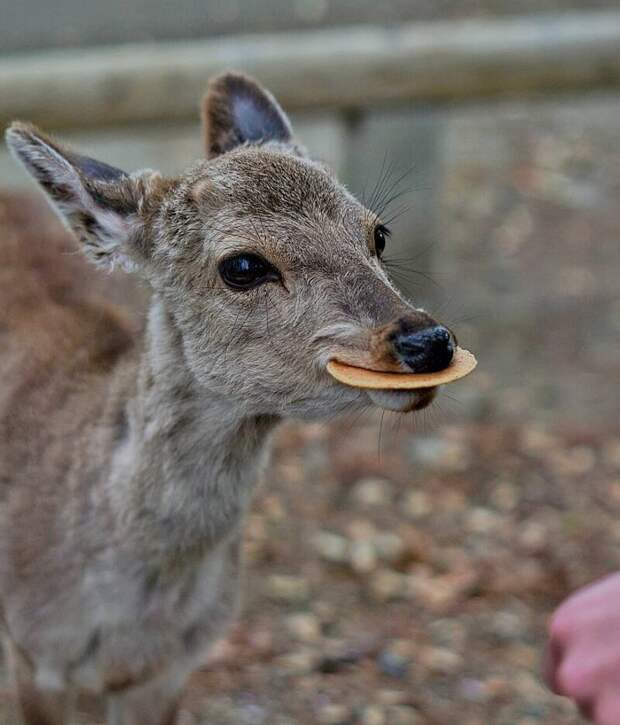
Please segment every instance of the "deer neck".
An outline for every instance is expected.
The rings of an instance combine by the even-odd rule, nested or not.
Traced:
[[[237,403],[204,388],[195,380],[184,356],[182,334],[162,299],[155,295],[150,308],[143,352],[137,368],[136,392],[126,405],[128,428],[126,440],[114,454],[123,472],[120,477],[127,481],[123,497],[124,519],[142,540],[142,545],[159,551],[161,555],[177,557],[207,549],[237,530],[266,459],[268,438],[278,420],[275,416],[246,414]]]

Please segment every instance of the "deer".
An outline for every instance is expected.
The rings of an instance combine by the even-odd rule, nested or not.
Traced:
[[[0,621],[20,714],[24,725],[59,725],[70,721],[76,697],[85,692],[101,699],[110,725],[173,725],[187,677],[207,662],[210,649],[226,632],[238,609],[243,522],[259,480],[269,480],[269,441],[282,420],[320,421],[372,405],[406,414],[431,404],[437,389],[364,391],[335,381],[325,370],[331,359],[378,371],[435,371],[449,366],[456,344],[453,333],[403,297],[390,280],[382,260],[389,233],[379,214],[356,199],[323,162],[313,159],[295,137],[289,119],[271,93],[245,74],[229,71],[211,80],[202,106],[205,157],[179,176],[165,176],[151,169],[127,172],[72,150],[26,122],[14,122],[5,133],[9,149],[42,188],[82,254],[61,254],[44,265],[31,263],[36,234],[0,239]],[[143,324],[135,326],[117,304],[90,295],[88,280],[94,267],[131,274],[149,293]],[[69,263],[68,282],[53,282]]]

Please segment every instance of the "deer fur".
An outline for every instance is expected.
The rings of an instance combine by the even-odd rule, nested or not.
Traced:
[[[242,74],[224,74],[213,81],[204,104],[206,159],[174,179],[149,170],[129,174],[75,153],[26,123],[14,123],[6,134],[11,151],[35,177],[91,262],[103,269],[120,269],[135,274],[151,295],[143,329],[106,300],[77,255],[67,253],[67,237],[50,239],[26,211],[6,213],[0,248],[0,615],[24,724],[57,725],[68,722],[75,692],[91,692],[107,698],[109,722],[118,725],[172,725],[186,677],[205,662],[211,644],[223,634],[236,611],[242,522],[266,463],[269,438],[278,422],[289,417],[318,421],[368,404],[368,394],[336,383],[324,370],[330,357],[381,370],[406,370],[387,344],[395,319],[427,324],[429,317],[406,302],[392,286],[372,246],[376,215],[361,205],[322,164],[312,160],[294,140],[288,119],[269,93]],[[280,271],[281,279],[248,291],[230,290],[218,275],[218,261],[240,249],[260,253]],[[387,408],[406,411],[428,404],[434,392],[375,392],[371,400]]]

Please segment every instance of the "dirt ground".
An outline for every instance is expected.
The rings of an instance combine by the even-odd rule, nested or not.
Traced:
[[[617,566],[620,552],[620,430],[567,427],[435,424],[371,414],[361,420],[322,426],[288,425],[277,438],[273,469],[249,520],[245,545],[247,572],[243,610],[233,633],[216,651],[212,666],[194,677],[186,699],[183,722],[214,725],[324,723],[469,725],[545,723],[563,725],[580,721],[571,705],[546,691],[540,678],[545,623],[554,606],[570,591]]]

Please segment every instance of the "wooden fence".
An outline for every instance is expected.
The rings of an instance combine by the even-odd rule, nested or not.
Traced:
[[[276,35],[231,37],[201,41],[142,44],[15,56],[0,60],[0,126],[15,118],[27,118],[48,127],[87,127],[155,121],[183,120],[196,117],[197,101],[209,76],[227,67],[248,71],[268,85],[288,109],[352,109],[413,100],[441,102],[507,93],[550,92],[620,85],[620,12],[610,11],[469,21],[450,21],[404,25],[396,29],[361,27]]]

